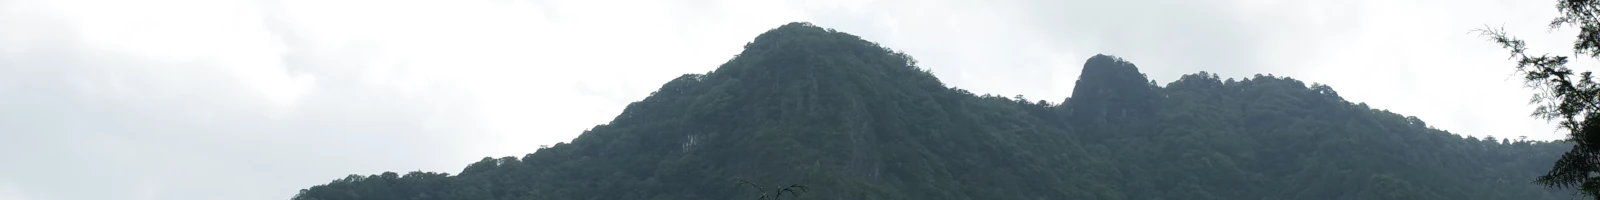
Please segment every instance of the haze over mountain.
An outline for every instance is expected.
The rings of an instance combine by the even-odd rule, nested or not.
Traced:
[[[759,35],[740,54],[710,73],[678,76],[645,99],[628,105],[612,122],[592,128],[570,142],[557,144],[522,157],[487,158],[467,165],[460,173],[418,172],[352,176],[302,190],[294,200],[379,199],[751,199],[757,191],[735,183],[743,179],[769,188],[792,184],[810,186],[803,199],[1569,199],[1572,192],[1545,188],[1529,183],[1569,146],[1551,142],[1469,137],[1431,128],[1422,120],[1344,100],[1330,86],[1270,75],[1228,78],[1206,72],[1185,75],[1164,86],[1148,79],[1131,60],[1100,54],[1087,59],[1071,99],[1044,100],[976,94],[944,85],[910,56],[845,33],[804,23],[789,23]]]

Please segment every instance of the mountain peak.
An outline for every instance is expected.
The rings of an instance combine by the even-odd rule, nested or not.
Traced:
[[[1156,93],[1154,85],[1134,64],[1119,57],[1102,54],[1097,54],[1086,61],[1072,94],[1072,117],[1081,122],[1088,122],[1099,121],[1114,122],[1147,117],[1155,103]]]
[[[613,122],[586,130],[570,143],[561,143],[522,157],[487,158],[468,165],[459,175],[419,172],[347,177],[300,191],[295,200],[421,199],[650,199],[655,200],[750,199],[762,190],[800,183],[811,188],[802,193],[807,199],[909,199],[946,200],[995,199],[1568,199],[1559,192],[1514,180],[1534,177],[1567,147],[1554,143],[1466,140],[1446,132],[1428,128],[1418,120],[1341,101],[1325,87],[1309,88],[1293,80],[1257,77],[1251,81],[1190,80],[1208,83],[1207,87],[1155,86],[1130,62],[1111,55],[1096,55],[1087,60],[1071,100],[1060,107],[990,96],[977,96],[946,87],[906,55],[850,35],[798,21],[775,28],[755,38],[742,53],[711,73],[683,75],[663,85],[655,94],[629,105]],[[760,186],[734,185],[743,180]]]
[[[762,33],[749,43],[741,53],[711,74],[711,79],[741,79],[747,84],[811,84],[815,81],[848,81],[852,82],[894,80],[900,83],[943,86],[931,73],[917,66],[915,59],[905,54],[863,39],[859,36],[820,27],[807,22],[792,22]]]

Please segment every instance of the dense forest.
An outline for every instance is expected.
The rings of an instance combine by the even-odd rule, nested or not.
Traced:
[[[591,200],[652,199],[672,200],[755,199],[761,192],[737,181],[748,181],[771,189],[797,183],[808,187],[805,192],[783,195],[803,199],[1512,199],[1575,199],[1574,190],[1549,189],[1533,183],[1571,144],[1492,137],[1469,137],[1429,127],[1423,120],[1344,100],[1330,86],[1270,75],[1229,78],[1206,72],[1191,73],[1163,86],[1145,77],[1131,61],[1100,54],[1087,59],[1071,97],[1058,102],[973,93],[945,85],[909,56],[849,34],[797,21],[758,35],[741,53],[710,73],[681,75],[642,100],[631,104],[610,123],[593,127],[568,143],[560,143],[521,157],[487,158],[467,165],[460,173],[416,172],[354,175],[299,191],[295,200],[400,199],[457,199],[490,200],[558,199]]]

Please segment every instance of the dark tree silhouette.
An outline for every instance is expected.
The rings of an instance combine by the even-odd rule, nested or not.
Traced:
[[[789,186],[772,190],[773,193],[768,193],[765,188],[753,183],[740,179],[736,179],[737,182],[742,185],[748,185],[756,189],[760,195],[757,200],[777,200],[781,198],[785,192],[788,192],[792,198],[798,197],[801,193],[808,192],[809,188],[803,185],[797,184],[792,184]]]
[[[1590,120],[1600,118],[1600,86],[1596,84],[1590,71],[1577,72],[1567,67],[1570,57],[1545,54],[1531,56],[1524,41],[1509,35],[1502,29],[1486,28],[1476,30],[1510,51],[1510,59],[1515,60],[1517,73],[1523,75],[1527,86],[1538,90],[1531,103],[1539,105],[1532,115],[1543,119],[1560,121],[1560,129],[1570,131],[1566,141],[1573,144],[1572,149],[1562,155],[1545,175],[1540,176],[1535,182],[1542,185],[1560,188],[1576,188],[1584,194],[1600,200],[1600,164],[1600,142],[1600,120]],[[1563,14],[1547,24],[1551,30],[1570,26],[1579,28],[1580,32],[1573,44],[1574,56],[1600,57],[1600,22],[1600,2],[1592,0],[1561,0],[1556,8]]]

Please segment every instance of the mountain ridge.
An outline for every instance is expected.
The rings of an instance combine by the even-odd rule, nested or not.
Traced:
[[[423,172],[355,175],[300,191],[293,199],[741,199],[754,192],[733,183],[735,179],[773,186],[801,183],[813,188],[804,198],[825,199],[1320,199],[1549,199],[1562,197],[1561,192],[1505,180],[1532,179],[1562,149],[1560,144],[1532,141],[1486,141],[1432,129],[1419,120],[1344,101],[1329,86],[1267,75],[1226,81],[1206,72],[1187,75],[1162,87],[1145,77],[1133,63],[1114,56],[1096,55],[1087,60],[1072,97],[1055,104],[972,93],[945,85],[908,55],[852,35],[795,21],[758,35],[740,54],[710,73],[681,75],[639,102],[630,103],[612,122],[593,127],[568,143],[560,143],[520,157],[485,158],[466,167],[458,174]]]

